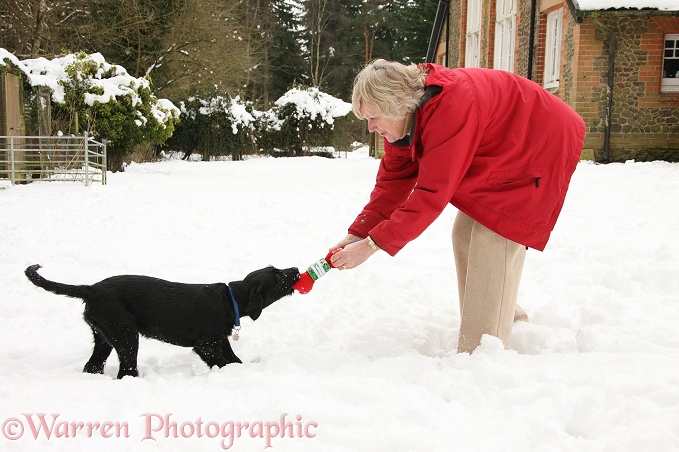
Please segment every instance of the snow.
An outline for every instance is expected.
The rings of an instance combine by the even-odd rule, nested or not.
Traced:
[[[580,10],[591,10],[620,9],[654,9],[672,11],[679,11],[679,1],[675,0],[576,0],[574,1]]]
[[[679,451],[679,209],[679,164],[659,162],[598,165],[580,162],[560,219],[545,253],[529,250],[519,299],[532,321],[514,326],[511,350],[503,350],[498,340],[487,336],[474,354],[456,354],[459,317],[450,234],[456,210],[450,206],[421,237],[392,259],[381,251],[356,270],[328,272],[307,295],[295,294],[268,307],[256,322],[244,317],[240,340],[232,345],[244,364],[210,369],[190,350],[146,339],[140,342],[139,367],[142,377],[114,380],[119,365],[113,353],[102,376],[80,373],[90,353],[91,339],[79,300],[54,295],[33,286],[22,273],[29,264],[41,263],[43,276],[66,283],[89,284],[112,275],[133,273],[192,283],[236,280],[265,265],[308,267],[340,240],[368,197],[379,163],[358,150],[345,158],[257,158],[236,162],[190,162],[175,160],[129,166],[124,173],[109,174],[107,186],[57,182],[4,187],[0,192],[0,287],[4,288],[0,303],[0,449],[10,451],[60,450],[65,451],[263,451],[269,445],[276,451]]]
[[[232,132],[234,135],[238,134],[238,125],[241,124],[245,127],[249,127],[253,124],[255,120],[254,116],[247,111],[246,107],[240,100],[240,96],[235,96],[237,97],[231,99],[230,103],[231,103],[230,113],[235,120],[232,124]]]

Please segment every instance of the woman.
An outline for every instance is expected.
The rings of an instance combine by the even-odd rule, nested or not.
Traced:
[[[458,352],[472,352],[480,343],[483,334],[495,335],[509,348],[513,320],[528,319],[516,301],[527,247],[543,251],[562,207],[570,180],[579,160],[585,135],[585,123],[568,105],[533,82],[509,72],[479,68],[450,69],[434,64],[409,65],[377,59],[366,67],[355,78],[352,100],[354,115],[367,120],[369,131],[379,133],[384,139],[384,153],[370,199],[349,229],[349,234],[336,246],[344,249],[332,257],[333,265],[343,270],[357,267],[380,249],[393,256],[426,229],[451,202],[458,210],[452,233],[460,303],[461,319]]]

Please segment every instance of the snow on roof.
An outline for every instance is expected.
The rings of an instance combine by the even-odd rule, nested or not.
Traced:
[[[663,11],[679,11],[679,0],[573,0],[579,10],[584,11],[598,10],[615,9],[655,9]]]

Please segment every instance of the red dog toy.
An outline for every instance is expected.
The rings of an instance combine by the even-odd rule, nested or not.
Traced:
[[[314,282],[327,273],[331,268],[335,268],[331,261],[331,256],[342,250],[340,247],[329,252],[325,258],[321,259],[310,266],[307,271],[301,274],[299,280],[292,286],[294,290],[296,290],[301,294],[307,294],[313,287]]]

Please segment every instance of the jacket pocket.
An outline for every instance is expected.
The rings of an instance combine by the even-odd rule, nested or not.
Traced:
[[[487,184],[498,184],[502,185],[523,184],[527,182],[531,182],[535,183],[536,187],[539,186],[539,181],[543,176],[545,172],[545,166],[527,166],[525,167],[508,170],[500,170],[491,172],[487,179]]]

